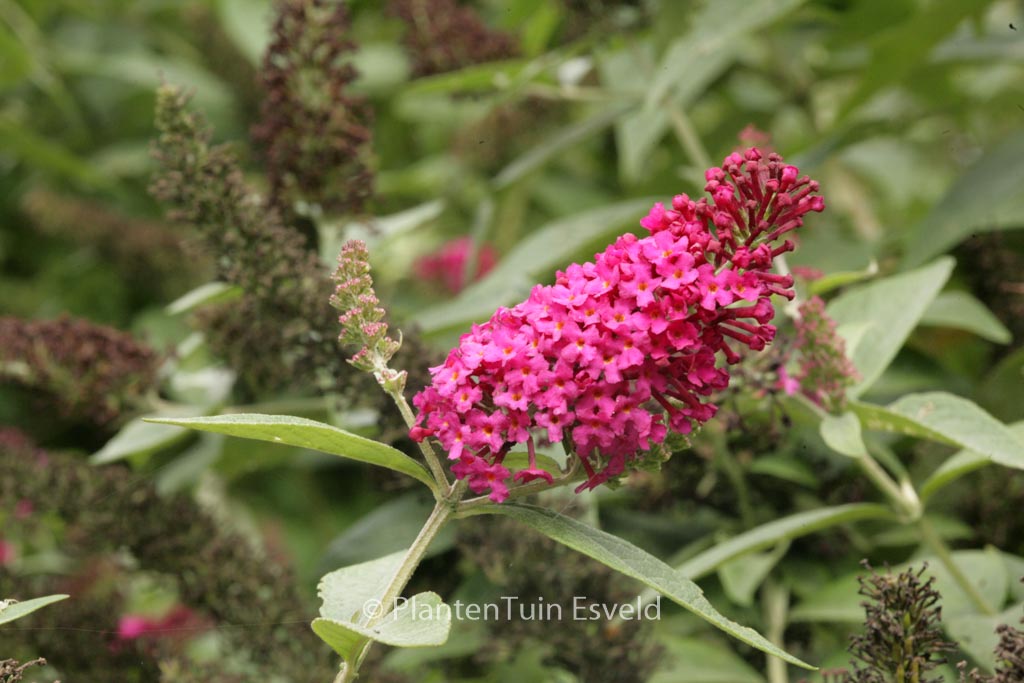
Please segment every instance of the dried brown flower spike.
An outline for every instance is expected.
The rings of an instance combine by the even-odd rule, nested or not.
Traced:
[[[872,573],[868,576],[859,578],[861,595],[868,599],[863,604],[866,614],[864,634],[852,637],[850,649],[856,660],[850,681],[858,683],[940,683],[941,679],[927,679],[925,674],[946,661],[944,653],[955,649],[954,644],[944,639],[941,627],[940,593],[933,587],[934,577],[922,580],[927,564],[916,571],[909,569],[893,576],[890,570],[882,574],[876,573],[865,560],[863,566]]]
[[[358,74],[349,59],[356,45],[350,40],[350,21],[344,3],[327,0],[278,0],[272,40],[262,66],[261,77],[265,92],[260,122],[253,127],[253,137],[264,148],[272,202],[284,215],[289,215],[297,201],[311,203],[331,212],[360,212],[373,193],[373,173],[368,164],[373,112],[366,99],[348,92]]]

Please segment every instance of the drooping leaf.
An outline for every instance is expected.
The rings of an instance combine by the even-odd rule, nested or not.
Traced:
[[[216,303],[222,303],[236,299],[244,293],[242,289],[224,282],[214,281],[198,286],[167,305],[166,312],[170,315],[179,315],[192,312],[204,306]]]
[[[218,16],[223,30],[243,55],[255,66],[260,64],[270,40],[271,3],[266,0],[217,0],[216,5]]]
[[[491,505],[478,509],[480,513],[505,515],[521,522],[551,538],[647,585],[708,622],[736,638],[766,653],[780,658],[792,664],[806,668],[812,667],[782,650],[752,629],[736,624],[719,613],[704,596],[700,588],[686,576],[645,551],[617,537],[548,509],[507,503],[500,505]]]
[[[989,456],[969,450],[962,450],[952,456],[939,467],[932,474],[920,487],[920,493],[922,500],[926,500],[946,486],[966,475],[989,464],[992,460]],[[1024,444],[1024,422],[1019,422],[1008,426],[1009,430]]]
[[[844,327],[868,325],[865,335],[855,347],[849,339],[851,358],[862,379],[849,391],[852,396],[858,396],[871,387],[891,362],[951,274],[954,264],[953,259],[946,257],[916,270],[891,276],[862,285],[843,293],[828,306],[828,314],[836,320],[842,333]]]
[[[803,0],[720,0],[707,3],[691,18],[690,27],[686,34],[672,44],[665,53],[648,90],[645,105],[648,109],[657,108],[672,98],[672,91],[677,88],[686,87],[692,70],[700,71],[703,62],[716,59],[716,55],[725,50],[732,50],[742,42],[742,38],[777,20],[803,3]]]
[[[613,122],[630,109],[633,105],[618,105],[604,107],[588,118],[570,125],[558,131],[554,135],[539,143],[511,162],[497,174],[493,182],[496,189],[505,188],[540,167],[568,149],[593,136],[609,128]]]
[[[64,600],[70,597],[68,594],[57,594],[21,601],[9,599],[0,599],[0,624],[4,624],[25,616],[37,610],[50,604]]]
[[[853,572],[831,581],[803,600],[789,613],[792,622],[818,621],[859,623],[864,619],[863,597],[858,594],[857,572]],[[1008,586],[1005,565],[996,551],[969,550],[952,552],[952,556],[958,567],[988,604],[1000,608],[1005,600]],[[891,568],[894,574],[911,567],[918,570],[925,561],[928,565],[924,578],[935,576],[935,588],[943,595],[942,612],[944,619],[956,615],[977,613],[971,600],[942,564],[935,557],[917,557],[913,561]]]
[[[660,666],[650,679],[650,683],[764,683],[762,675],[729,649],[702,640],[672,636],[661,639],[665,649],[663,656],[664,664]]]
[[[869,63],[859,75],[857,88],[842,105],[840,115],[845,116],[882,89],[899,83],[919,67],[924,65],[935,46],[955,29],[965,18],[977,13],[992,0],[964,0],[956,3],[938,3],[928,7],[927,21],[922,21],[916,13],[900,24],[888,27],[879,34]]]
[[[765,524],[745,532],[718,544],[680,565],[678,569],[683,575],[693,579],[698,579],[717,569],[725,563],[749,553],[765,549],[779,543],[803,536],[834,526],[869,519],[893,519],[895,514],[886,506],[870,503],[855,503],[797,513]]]
[[[918,394],[910,394],[885,407],[862,403],[853,403],[851,409],[858,414],[866,428],[906,434],[968,449],[999,464],[1018,469],[1024,469],[1024,441],[1008,427],[994,418],[972,401],[944,392],[931,392]]]
[[[1024,227],[1024,196],[1018,189],[1024,185],[1024,133],[1019,133],[1006,139],[1001,139],[959,178],[953,181],[947,194],[916,227],[912,234],[905,259],[906,265],[915,266],[947,250],[973,234],[1007,229]]]
[[[835,289],[855,284],[875,276],[878,272],[878,266],[876,261],[872,260],[864,270],[829,273],[820,278],[809,283],[808,290],[811,294],[822,295]]]
[[[329,543],[322,564],[329,566],[347,566],[398,551],[411,545],[431,512],[433,504],[421,496],[410,493],[386,501],[353,523]],[[445,526],[430,545],[427,557],[451,548],[454,542],[454,526]]]
[[[1012,607],[996,615],[960,614],[945,619],[946,630],[950,637],[986,671],[993,672],[995,665],[994,649],[1000,640],[996,628],[1002,624],[1013,624],[1019,621],[1024,603]]]
[[[235,414],[189,419],[146,419],[147,422],[183,427],[233,436],[307,448],[391,469],[417,479],[432,489],[436,486],[426,468],[402,452],[389,446],[345,431],[330,425],[302,418],[276,415],[244,414]]]
[[[203,408],[198,406],[180,405],[173,405],[162,408],[160,412],[129,421],[98,451],[90,457],[90,462],[95,465],[102,465],[135,456],[144,456],[174,445],[189,438],[188,430],[178,429],[170,429],[152,424],[148,420],[167,419],[181,419],[202,414]]]
[[[829,447],[840,454],[853,458],[859,458],[867,456],[867,450],[862,437],[860,421],[854,413],[846,412],[839,416],[827,415],[822,419],[819,429],[822,438]]]
[[[718,568],[718,576],[728,597],[739,605],[747,607],[752,606],[755,593],[773,569],[785,554],[788,548],[788,543],[779,543],[773,551],[762,553],[750,553],[725,563]]]
[[[927,308],[919,324],[960,329],[970,332],[995,343],[1006,344],[1012,340],[1012,334],[1006,327],[984,304],[968,293],[961,291],[941,292]]]

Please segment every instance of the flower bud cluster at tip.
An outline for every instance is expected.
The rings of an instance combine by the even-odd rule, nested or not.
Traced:
[[[339,255],[337,268],[331,279],[337,284],[330,303],[342,312],[338,319],[341,329],[339,340],[344,344],[359,348],[349,362],[362,371],[378,374],[381,381],[392,382],[399,380],[401,374],[387,370],[387,363],[402,344],[388,336],[388,325],[383,320],[386,314],[379,301],[374,290],[366,245],[361,240],[350,240],[343,246]]]
[[[514,445],[527,443],[531,466],[514,474],[517,482],[552,478],[534,463],[535,439],[565,443],[580,459],[588,478],[578,490],[594,487],[622,473],[639,454],[664,441],[669,429],[685,434],[714,416],[716,409],[708,397],[727,386],[730,373],[717,363],[720,354],[728,364],[739,361],[741,349],[761,350],[774,338],[772,294],[792,298],[792,277],[771,273],[773,258],[794,246],[777,240],[802,224],[804,214],[825,208],[816,184],[774,154],[766,155],[753,148],[706,172],[711,200],[676,196],[669,209],[659,202],[641,222],[650,236],[623,235],[590,263],[572,265],[557,275],[554,286],[535,286],[527,300],[511,308],[501,308],[486,322],[464,335],[443,364],[432,369],[433,383],[414,398],[419,413],[413,439],[436,438],[447,451],[456,477],[468,479],[470,489],[501,503],[507,496],[511,472],[502,463]]]
[[[846,401],[846,390],[861,377],[846,354],[845,340],[838,334],[836,322],[826,312],[825,302],[817,295],[800,304],[799,317],[795,323],[797,337],[794,347],[799,355],[798,368],[793,376],[788,375],[784,367],[781,371],[781,381],[786,393],[793,394],[799,392],[821,407],[831,412],[839,412],[844,408]]]

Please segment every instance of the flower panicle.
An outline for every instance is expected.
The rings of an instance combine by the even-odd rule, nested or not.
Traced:
[[[260,71],[260,78],[265,92],[260,120],[253,128],[253,136],[263,149],[270,186],[271,203],[284,215],[290,215],[294,204],[299,201],[316,204],[325,211],[361,213],[373,194],[374,172],[370,165],[373,111],[366,98],[351,91],[358,74],[350,59],[357,47],[352,38],[351,20],[345,3],[328,0],[276,0],[273,34]]]
[[[0,317],[0,384],[8,383],[20,386],[35,394],[41,402],[63,418],[91,424],[100,429],[112,428],[128,414],[146,405],[149,393],[157,387],[161,356],[156,351],[126,332],[65,314],[53,320],[27,320],[15,317]]]
[[[525,443],[531,455],[530,467],[515,474],[516,482],[550,478],[533,464],[535,441],[562,442],[578,456],[588,478],[579,489],[592,488],[617,476],[653,445],[663,443],[669,430],[685,435],[714,416],[717,408],[709,398],[729,384],[729,371],[717,363],[720,355],[729,365],[740,361],[742,350],[761,351],[774,337],[772,295],[793,298],[792,277],[771,272],[774,257],[793,248],[791,240],[778,241],[802,224],[805,213],[824,210],[817,184],[773,154],[765,156],[754,147],[707,172],[710,200],[676,196],[669,208],[658,202],[641,222],[649,236],[623,235],[590,263],[572,265],[557,274],[553,286],[535,286],[527,300],[511,308],[500,308],[487,323],[474,326],[442,364],[432,369],[433,383],[413,399],[420,411],[413,439],[434,436],[448,452],[456,477],[468,479],[470,489],[499,501],[506,499],[511,472],[501,463],[514,445]]]
[[[472,7],[460,5],[456,0],[390,0],[387,11],[407,25],[402,41],[411,58],[413,75],[417,77],[428,76],[453,71],[467,66],[516,56],[518,52],[514,38],[510,34],[490,28]]]
[[[339,255],[337,268],[332,278],[337,285],[330,304],[341,311],[338,321],[341,326],[340,341],[349,346],[359,347],[349,362],[364,372],[377,373],[386,370],[388,362],[400,348],[402,342],[389,336],[387,323],[383,321],[387,312],[381,307],[374,289],[366,244],[359,240],[351,240],[344,245]]]
[[[890,572],[876,573],[866,561],[862,564],[871,574],[859,578],[860,594],[865,597],[865,633],[852,637],[850,649],[856,660],[850,680],[859,683],[881,683],[888,680],[918,680],[922,683],[938,683],[942,679],[925,678],[925,674],[946,662],[945,653],[955,650],[955,645],[944,638],[941,621],[941,596],[934,586],[934,577],[923,578],[927,568],[926,562],[917,570],[910,568],[895,575]]]
[[[799,391],[816,404],[832,412],[842,411],[846,403],[846,390],[860,378],[858,372],[846,353],[845,340],[838,334],[836,322],[826,313],[824,301],[817,295],[800,304],[799,317],[795,324],[797,334],[795,348],[799,355],[798,368],[791,387],[787,391]]]

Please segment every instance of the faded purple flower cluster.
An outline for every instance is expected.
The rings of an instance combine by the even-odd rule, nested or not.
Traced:
[[[470,488],[499,502],[507,498],[510,473],[502,461],[515,444],[527,443],[531,466],[514,474],[516,482],[553,478],[534,463],[535,431],[551,442],[564,442],[580,459],[588,478],[577,490],[592,488],[623,472],[628,462],[666,437],[668,429],[685,434],[715,415],[716,407],[707,398],[728,384],[729,372],[717,364],[719,351],[730,364],[740,360],[738,349],[760,350],[774,338],[772,293],[792,299],[792,277],[770,273],[774,257],[794,248],[790,240],[775,244],[784,234],[802,225],[804,214],[825,208],[816,183],[778,157],[752,148],[705,173],[710,200],[676,196],[670,209],[658,202],[640,224],[652,234],[642,238],[626,233],[591,262],[558,272],[554,286],[536,286],[526,301],[497,311],[490,320],[463,336],[444,364],[432,369],[433,383],[414,398],[420,414],[412,438],[435,437],[448,452],[456,477],[468,480]]]
[[[456,0],[391,0],[388,6],[389,13],[401,19],[406,26],[403,42],[411,58],[413,75],[418,77],[450,72],[467,66],[517,56],[516,42],[510,34],[489,28],[473,7],[460,5]]]
[[[350,59],[357,45],[351,40],[352,28],[346,4],[329,0],[276,0],[273,36],[266,53],[260,75],[265,91],[260,121],[253,129],[254,139],[264,147],[272,202],[285,216],[290,215],[294,201],[301,200],[318,204],[326,211],[361,212],[373,193],[373,174],[369,160],[372,135],[373,110],[367,99],[350,91],[358,74]]]
[[[792,394],[798,391],[820,406],[832,412],[838,412],[844,407],[846,400],[846,391],[859,377],[857,370],[847,356],[844,339],[837,333],[835,321],[826,313],[824,301],[820,297],[814,296],[800,305],[799,310],[800,317],[795,324],[797,335],[795,347],[799,354],[799,368],[792,377],[782,371],[782,383],[786,392]]]

